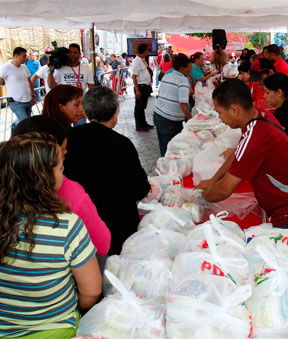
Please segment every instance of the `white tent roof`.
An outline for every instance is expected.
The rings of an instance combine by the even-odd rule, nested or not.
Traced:
[[[0,0],[0,25],[13,26],[31,26],[36,25],[54,28],[91,28],[93,21],[98,29],[120,32],[143,32],[147,30],[165,31],[173,33],[208,32],[215,28],[221,28],[231,31],[269,31],[273,29],[287,28],[288,22],[288,0],[157,0],[117,0],[113,1],[105,0]]]

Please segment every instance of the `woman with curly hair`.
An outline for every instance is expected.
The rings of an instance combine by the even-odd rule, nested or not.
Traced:
[[[57,196],[57,192],[61,186],[63,179],[63,159],[61,150],[55,138],[47,134],[31,133],[13,137],[0,146],[0,298],[0,336],[6,338],[55,338],[59,339],[70,338],[75,335],[80,316],[77,307],[81,310],[87,310],[93,306],[101,293],[101,277],[95,255],[96,251],[90,239],[85,226],[78,216],[70,212],[66,203]],[[75,288],[77,282],[78,294]]]
[[[67,131],[71,127],[73,123],[78,123],[82,119],[87,117],[82,106],[82,102],[83,90],[75,86],[67,85],[57,85],[46,95],[43,106],[42,114],[49,117],[54,119],[61,123]]]

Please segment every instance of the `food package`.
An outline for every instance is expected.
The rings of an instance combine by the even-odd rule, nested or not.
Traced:
[[[77,332],[77,336],[90,336],[103,339],[125,339],[129,338],[138,339],[155,339],[166,338],[165,327],[165,310],[163,306],[150,299],[142,298],[137,297],[134,292],[127,290],[123,285],[120,280],[116,278],[113,274],[106,270],[105,273],[118,292],[103,299],[91,309],[81,318]]]
[[[217,275],[229,277],[234,283],[241,285],[252,273],[252,271],[244,255],[238,250],[228,247],[222,243],[217,246],[215,240],[211,226],[208,224],[203,224],[202,227],[205,239],[209,249],[209,253],[204,251],[198,252],[187,252],[178,254],[175,259],[172,273],[173,277],[172,282],[172,288],[174,289],[184,281],[197,274]]]
[[[177,155],[173,156],[165,157],[160,157],[157,161],[156,166],[158,170],[159,170],[161,174],[167,174],[172,171],[170,170],[173,163],[175,168],[176,166],[176,171],[180,176],[185,177],[191,174],[192,172],[192,161],[190,157],[178,155],[176,156]]]
[[[251,317],[242,302],[249,298],[251,294],[251,287],[249,285],[238,287],[230,280],[225,277],[217,276],[209,276],[198,274],[183,283],[170,293],[167,299],[167,320],[166,329],[168,338],[173,339],[209,339],[246,339],[251,338],[252,334]]]
[[[183,130],[178,134],[172,138],[169,142],[167,146],[167,151],[165,155],[166,156],[171,156],[174,154],[185,155],[187,156],[192,155],[199,150],[201,143],[199,139],[195,134],[191,133],[185,128],[183,128]],[[184,125],[185,127],[185,122]]]
[[[169,207],[159,206],[153,211],[145,215],[141,221],[138,226],[138,230],[146,227],[150,225],[158,229],[170,230],[182,233],[186,236],[193,228],[194,224],[190,213],[186,211],[181,208],[173,207]]]
[[[168,258],[157,257],[152,255],[151,257],[143,260],[138,260],[130,259],[128,255],[123,259],[116,276],[118,277],[128,291],[129,290],[134,291],[138,297],[144,297],[152,299],[161,304],[165,304],[167,296],[170,290],[172,275],[172,270],[173,262]],[[107,295],[115,292],[115,289],[110,285]],[[106,269],[109,269],[107,264]]]
[[[147,258],[153,254],[165,257],[174,258],[178,253],[180,249],[183,245],[185,240],[185,236],[181,233],[168,230],[157,229],[156,227],[150,225],[133,234],[123,243],[121,254],[125,255],[128,254],[134,254],[136,259],[143,259]]]
[[[267,247],[263,245],[258,245],[255,247],[255,251],[264,263],[259,271],[254,274],[252,282],[253,283],[252,296],[245,303],[247,308],[252,315],[254,331],[256,338],[286,338],[288,329],[288,272],[287,249],[285,252],[283,247],[279,252],[279,247],[286,246],[287,247],[287,241],[285,245],[284,244],[281,238],[278,242],[279,246],[271,247],[272,246]],[[251,241],[248,245],[254,243],[258,238]]]

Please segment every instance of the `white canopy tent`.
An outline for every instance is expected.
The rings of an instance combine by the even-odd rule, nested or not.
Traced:
[[[268,31],[272,29],[285,30],[288,25],[288,0],[282,0],[194,0],[120,0],[116,1],[94,0],[0,0],[0,25],[11,26],[30,26],[37,25],[41,26],[66,29],[73,28],[91,28],[94,23],[98,29],[127,33],[140,33],[148,30],[163,31],[173,33],[208,32],[215,28],[221,28],[231,32]]]

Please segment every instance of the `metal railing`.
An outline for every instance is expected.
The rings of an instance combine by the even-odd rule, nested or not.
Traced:
[[[128,82],[126,81],[127,77],[127,74],[129,74],[129,67],[125,67],[119,69],[113,70],[100,74],[98,78],[101,85],[104,86],[111,88],[118,96],[123,96],[124,92],[127,92]]]
[[[11,135],[11,126],[17,119],[16,115],[11,111],[9,104],[9,100],[12,98],[8,96],[2,96],[4,97],[0,97],[0,141],[4,141],[9,139]],[[41,113],[44,99],[46,94],[45,87],[43,86],[34,89],[39,92],[40,101],[35,104],[32,108],[32,115],[36,115]]]

